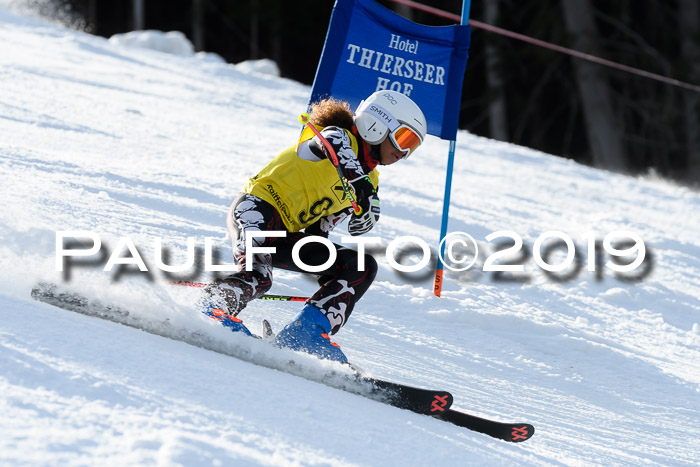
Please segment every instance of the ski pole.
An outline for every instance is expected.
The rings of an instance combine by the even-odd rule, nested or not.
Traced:
[[[338,173],[342,187],[351,204],[356,215],[360,215],[362,212],[362,208],[358,205],[354,195],[354,193],[347,180],[343,174],[338,161],[337,156],[332,146],[310,122],[310,118],[308,113],[302,113],[299,117],[300,123],[311,129],[328,151],[331,157],[331,161],[335,167]]]
[[[264,300],[286,301],[301,302],[305,302],[310,297],[295,296],[287,295],[283,295],[266,294],[257,298]],[[199,288],[203,288],[209,285],[204,283],[198,282],[186,281],[180,280],[182,281],[171,281],[169,285],[175,285],[191,287]]]

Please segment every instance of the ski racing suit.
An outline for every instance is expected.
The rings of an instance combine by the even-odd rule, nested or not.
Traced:
[[[304,272],[292,259],[292,249],[299,240],[312,235],[327,237],[335,225],[352,216],[352,206],[341,184],[338,173],[324,147],[310,129],[305,128],[297,144],[283,151],[246,184],[242,192],[233,203],[227,217],[227,226],[233,241],[234,260],[241,270],[225,279],[237,283],[242,289],[242,299],[236,314],[250,301],[267,292],[273,283],[273,268]],[[329,318],[333,335],[346,323],[356,303],[368,289],[377,273],[377,264],[373,257],[365,253],[363,271],[359,267],[358,252],[335,243],[337,258],[330,267],[316,273],[320,287],[309,300]],[[335,150],[342,173],[353,186],[360,181],[376,191],[378,184],[378,174],[375,161],[369,155],[369,146],[353,131],[331,126],[319,130]],[[324,264],[329,258],[328,247],[312,241],[300,248],[299,257],[304,264],[314,266]],[[246,254],[246,235],[252,231],[286,231],[286,237],[253,238],[251,244],[256,247],[275,247],[275,254],[262,253]],[[252,271],[246,271],[246,264],[253,260]]]

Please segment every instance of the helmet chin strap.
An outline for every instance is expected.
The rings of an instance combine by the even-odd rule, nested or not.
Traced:
[[[357,156],[364,161],[360,163],[364,166],[367,165],[370,172],[376,165],[380,164],[380,154],[379,147],[380,143],[377,145],[371,145],[362,139],[356,126],[354,124],[351,131],[358,139],[358,144],[359,142],[361,156]]]
[[[381,159],[381,153],[380,151],[381,143],[380,143],[376,145],[371,145],[370,148],[369,154],[370,158],[376,162],[377,164],[382,165],[380,161]]]

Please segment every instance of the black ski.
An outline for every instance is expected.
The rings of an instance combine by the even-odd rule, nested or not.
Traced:
[[[74,292],[63,290],[56,285],[43,283],[34,287],[30,293],[33,298],[60,308],[126,325],[149,333],[180,341],[209,350],[235,357],[248,362],[286,372],[307,379],[417,413],[433,416],[436,420],[441,420],[509,442],[521,442],[530,438],[534,433],[534,426],[524,423],[508,424],[485,419],[451,409],[453,397],[449,392],[423,389],[370,377],[357,373],[328,372],[318,373],[293,361],[261,361],[248,349],[230,342],[224,342],[202,334],[172,327],[167,321],[150,319],[135,315],[120,307],[107,305]]]
[[[434,391],[417,388],[401,384],[364,376],[360,372],[353,368],[357,372],[357,377],[361,379],[376,391],[384,394],[388,404],[401,408],[428,415],[438,416],[446,412],[453,402],[453,396],[448,392]],[[262,335],[259,337],[269,342],[274,340],[275,334],[269,322],[266,319],[262,319]]]
[[[449,392],[443,391],[427,390],[401,384],[359,375],[362,380],[371,385],[380,393],[384,394],[387,403],[393,406],[419,413],[428,415],[439,416],[446,413],[449,409],[453,401],[453,397]]]
[[[252,355],[249,349],[231,343],[216,341],[199,333],[174,328],[166,321],[153,320],[132,314],[127,310],[117,306],[107,305],[72,291],[63,290],[55,284],[41,283],[34,287],[30,293],[33,298],[60,308],[90,316],[108,320],[154,334],[183,342],[238,358],[249,362],[283,371],[330,386],[367,397],[390,405],[422,414],[439,416],[449,409],[453,401],[453,397],[449,392],[424,389],[365,376],[357,372],[351,373],[332,372],[327,374],[305,374],[304,369],[298,363],[287,361],[273,361],[261,362]]]

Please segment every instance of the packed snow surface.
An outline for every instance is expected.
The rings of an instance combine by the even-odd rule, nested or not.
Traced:
[[[378,278],[336,338],[351,361],[370,375],[453,392],[457,409],[496,420],[533,423],[537,434],[523,444],[510,444],[268,368],[31,300],[29,291],[38,281],[51,281],[135,313],[223,339],[237,339],[272,358],[302,358],[232,334],[194,311],[197,289],[172,286],[156,266],[157,239],[170,253],[169,265],[186,263],[188,237],[201,250],[209,237],[223,262],[230,261],[230,238],[226,238],[225,217],[230,202],[249,177],[299,136],[298,114],[305,110],[310,89],[298,83],[212,60],[131,47],[13,14],[0,6],[0,282],[0,457],[2,465],[135,465],[330,464],[339,465],[692,465],[700,458],[700,194],[653,177],[635,178],[583,167],[572,161],[459,132],[449,231],[469,233],[479,244],[479,258],[470,271],[447,273],[442,298],[433,297],[431,271],[399,275],[385,259],[386,245],[401,235],[414,235],[435,247],[439,234],[448,143],[430,136],[413,158],[380,170],[382,215],[375,233],[383,243],[373,250],[381,266]],[[547,275],[535,259],[537,239],[550,230],[561,232],[576,244],[581,267]],[[633,232],[646,244],[646,260],[632,273],[614,274],[601,242],[613,231]],[[100,237],[103,254],[79,259],[63,273],[56,271],[56,231],[88,231]],[[240,315],[256,333],[264,317],[278,330],[299,310],[299,304],[257,301]],[[485,237],[498,231],[510,231],[525,244],[494,263],[524,264],[524,272],[503,276],[484,269],[488,257],[512,239]],[[312,279],[277,270],[272,293],[310,295],[316,286]],[[149,268],[147,274],[132,265],[103,272],[108,257],[131,258],[122,237],[130,239]],[[543,257],[554,266],[566,260],[564,247]],[[589,251],[589,239],[598,240],[598,265]],[[208,281],[210,275],[189,273],[187,280]],[[330,238],[340,243],[345,229],[343,225]]]

